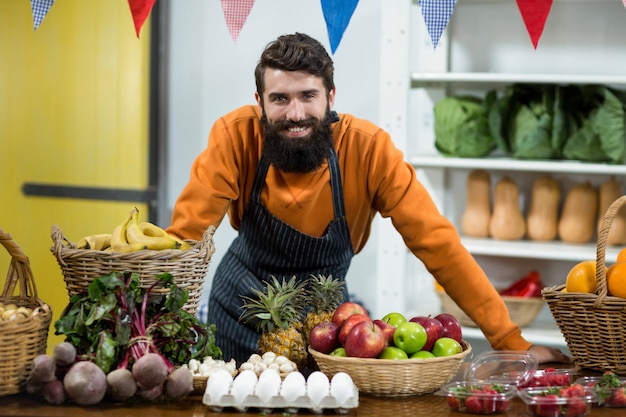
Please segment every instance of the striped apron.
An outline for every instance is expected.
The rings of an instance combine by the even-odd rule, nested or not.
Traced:
[[[270,163],[262,156],[258,166],[249,203],[243,215],[239,233],[222,259],[214,275],[208,306],[208,323],[216,323],[216,344],[222,349],[224,360],[235,359],[238,363],[246,361],[252,353],[257,352],[259,335],[254,323],[245,324],[238,321],[242,312],[243,296],[254,296],[252,289],[264,289],[264,281],[269,281],[272,275],[280,280],[294,276],[299,280],[307,280],[311,274],[331,275],[336,278],[344,280],[354,253],[346,219],[341,178],[336,151],[331,147],[329,163],[334,218],[330,223],[325,234],[319,238],[304,234],[274,216],[261,203],[261,194]],[[348,300],[346,288],[343,299]]]

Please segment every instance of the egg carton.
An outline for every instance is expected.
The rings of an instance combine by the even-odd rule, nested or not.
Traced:
[[[207,387],[203,396],[202,402],[216,412],[220,412],[226,408],[234,408],[242,413],[254,407],[261,412],[270,412],[277,409],[283,409],[287,412],[294,413],[301,409],[306,409],[317,414],[321,413],[325,410],[334,410],[339,414],[346,414],[351,409],[358,407],[359,399],[358,389],[347,374],[342,376],[341,389],[338,389],[339,385],[331,387],[327,377],[318,371],[316,376],[315,389],[309,391],[302,385],[294,386],[297,390],[285,391],[283,396],[282,386],[272,385],[271,381],[262,377],[257,380],[249,374],[250,382],[244,390],[240,389],[244,384],[239,384],[239,389],[235,389],[233,384],[228,387],[228,376],[224,376],[223,380],[217,381],[212,385],[219,390],[211,393],[211,381],[207,381]],[[296,391],[301,393],[296,395]],[[282,381],[281,385],[286,382]]]

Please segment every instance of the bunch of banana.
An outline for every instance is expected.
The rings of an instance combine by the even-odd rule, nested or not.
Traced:
[[[189,244],[182,240],[170,235],[163,229],[147,221],[139,222],[139,210],[135,207],[124,220],[124,221],[115,228],[111,234],[97,234],[84,237],[77,244],[77,248],[83,249],[103,250],[126,253],[141,250],[155,250],[174,249],[187,250],[191,248]]]

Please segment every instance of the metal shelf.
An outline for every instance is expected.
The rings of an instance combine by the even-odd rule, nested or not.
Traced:
[[[626,85],[626,76],[618,75],[565,74],[507,73],[475,72],[466,72],[462,73],[448,72],[414,72],[410,74],[413,86],[434,84],[465,83],[504,84],[522,83],[543,84],[592,84],[615,85]]]

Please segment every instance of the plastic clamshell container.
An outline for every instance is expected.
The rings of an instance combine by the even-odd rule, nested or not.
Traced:
[[[552,393],[559,387],[544,387],[540,388],[533,387],[520,389],[518,392],[519,397],[523,400],[526,405],[528,414],[533,416],[544,417],[583,417],[589,414],[592,404],[596,401],[595,397],[591,391],[585,389],[585,395],[568,397],[556,395]]]
[[[534,388],[557,386],[566,386],[572,384],[575,378],[575,371],[572,369],[563,369],[547,368],[542,370],[535,370],[531,373],[529,378],[525,383],[520,385],[520,388],[525,388],[536,387]]]
[[[512,398],[517,394],[517,387],[512,385],[486,382],[480,382],[463,381],[445,384],[436,394],[446,396],[448,404],[451,410],[457,412],[486,415],[493,414],[504,413],[508,411],[510,407]]]
[[[333,410],[338,414],[347,414],[350,409],[357,408],[359,403],[359,393],[358,389],[351,379],[343,381],[343,393],[339,396],[339,390],[334,390],[329,380],[328,393],[322,396],[311,397],[306,391],[294,398],[287,398],[279,387],[276,394],[265,398],[257,393],[262,391],[260,385],[264,381],[260,378],[249,387],[245,395],[237,395],[232,389],[227,392],[221,392],[213,397],[208,390],[210,380],[207,384],[207,389],[203,396],[202,402],[215,412],[220,412],[227,408],[234,408],[242,413],[252,408],[257,409],[262,413],[269,413],[277,409],[281,409],[288,413],[296,413],[301,409],[305,409],[319,415],[326,410]],[[239,378],[241,373],[235,379]],[[232,385],[235,386],[235,380]]]
[[[595,396],[595,400],[592,406],[615,408],[626,408],[626,378],[619,378],[619,382],[623,383],[621,387],[609,387],[596,385],[603,380],[600,376],[597,377],[586,376],[579,378],[574,382],[582,385],[593,392]]]
[[[518,386],[525,384],[531,376],[537,369],[538,364],[536,360],[529,352],[525,351],[504,350],[502,351],[487,351],[477,356],[470,364],[465,373],[465,380],[475,382],[486,382],[494,384],[504,384]]]

